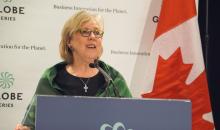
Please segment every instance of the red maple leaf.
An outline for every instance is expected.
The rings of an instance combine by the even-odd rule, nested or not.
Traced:
[[[141,95],[145,98],[153,98],[174,99],[187,99],[191,100],[192,104],[192,129],[195,130],[213,130],[214,128],[214,124],[210,122],[205,120],[202,118],[203,114],[210,112],[211,112],[211,109],[209,96],[207,83],[205,71],[202,72],[191,84],[187,85],[185,82],[192,67],[192,64],[184,64],[183,62],[180,48],[178,48],[172,56],[171,56],[166,60],[165,60],[160,56],[159,56],[157,69],[156,72],[154,84],[152,92]]]

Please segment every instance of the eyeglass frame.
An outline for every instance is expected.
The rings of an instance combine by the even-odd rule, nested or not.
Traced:
[[[102,38],[104,33],[104,31],[100,31],[96,29],[95,30],[85,29],[79,29],[75,32],[78,32],[82,35],[80,36],[86,37],[90,37],[92,32],[95,37],[96,38]],[[100,34],[95,34],[98,32]],[[83,33],[84,30],[85,33]],[[89,34],[86,34],[87,33]]]

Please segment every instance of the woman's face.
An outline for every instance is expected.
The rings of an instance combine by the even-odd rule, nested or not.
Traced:
[[[82,60],[85,62],[86,62],[90,63],[94,61],[94,59],[99,58],[101,55],[103,50],[102,43],[102,37],[98,37],[100,36],[99,34],[101,33],[99,28],[100,28],[96,23],[95,21],[88,21],[90,22],[85,23],[81,26],[80,30],[73,34],[70,44],[73,50],[73,54],[74,62],[78,60]]]

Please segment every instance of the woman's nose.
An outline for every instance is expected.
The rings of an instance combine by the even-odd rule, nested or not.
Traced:
[[[91,40],[96,38],[96,37],[92,31],[89,36],[90,41]]]

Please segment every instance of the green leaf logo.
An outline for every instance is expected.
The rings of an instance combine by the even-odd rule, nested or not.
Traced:
[[[12,77],[14,76],[8,72],[1,72],[0,75],[0,88],[7,89],[5,88],[9,88],[14,84],[14,80],[16,80]]]

